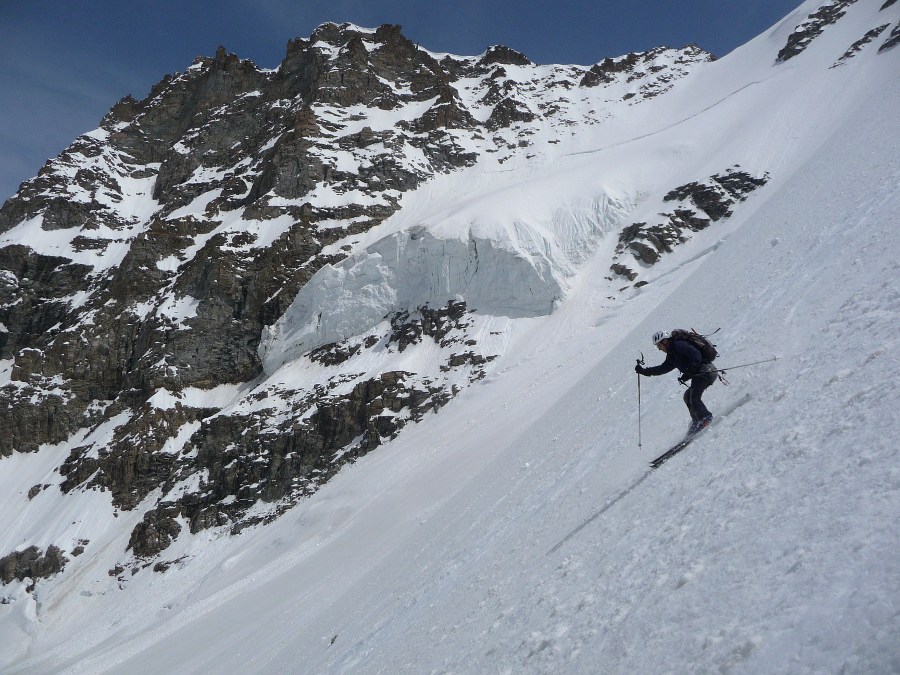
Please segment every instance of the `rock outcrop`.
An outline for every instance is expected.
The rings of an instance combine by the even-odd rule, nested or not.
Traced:
[[[0,582],[7,585],[14,580],[23,581],[27,579],[31,579],[29,590],[33,590],[34,586],[39,579],[48,578],[62,571],[68,560],[61,550],[54,545],[50,545],[44,552],[36,546],[31,546],[21,551],[17,551],[0,558]]]
[[[900,23],[897,23],[892,30],[885,42],[879,47],[879,53],[884,52],[893,48],[900,44]]]
[[[638,222],[624,228],[620,235],[614,264],[610,267],[613,273],[634,282],[639,276],[631,267],[619,261],[622,255],[627,252],[644,265],[654,265],[665,253],[671,253],[676,245],[687,240],[692,232],[698,232],[716,222],[732,215],[732,207],[737,203],[745,200],[750,193],[764,185],[768,180],[768,175],[755,177],[734,167],[721,174],[717,174],[704,181],[696,181],[682,185],[668,192],[663,198],[664,202],[673,202],[679,205],[670,212],[660,214],[664,220],[656,223]]]
[[[782,63],[800,54],[820,35],[824,32],[827,27],[836,23],[846,12],[848,7],[858,0],[829,0],[796,27],[776,57],[776,63]]]

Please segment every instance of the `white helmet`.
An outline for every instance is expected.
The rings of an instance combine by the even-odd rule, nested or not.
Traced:
[[[652,340],[653,340],[654,346],[658,344],[663,340],[671,338],[669,331],[658,331],[653,334]]]

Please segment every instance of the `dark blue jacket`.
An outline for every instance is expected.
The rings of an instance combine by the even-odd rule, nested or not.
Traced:
[[[701,352],[688,341],[670,339],[665,361],[660,365],[644,369],[643,374],[649,376],[653,376],[665,374],[677,368],[682,374],[693,376],[699,372],[703,362]]]

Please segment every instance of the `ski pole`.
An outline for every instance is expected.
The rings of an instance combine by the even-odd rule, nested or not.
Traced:
[[[641,378],[640,373],[637,373],[638,383],[638,413],[639,411],[638,420],[638,444],[639,450],[642,449],[641,426]],[[644,356],[642,352],[640,352],[641,358],[636,360],[638,365],[644,365]]]
[[[773,357],[766,359],[749,363],[733,366],[721,368],[717,368],[713,369],[713,372],[724,372],[730,370],[756,365],[769,362],[775,361],[779,358],[777,356],[773,356]]]

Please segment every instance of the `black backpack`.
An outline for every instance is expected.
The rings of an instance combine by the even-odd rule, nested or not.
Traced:
[[[683,340],[688,342],[700,351],[704,363],[712,362],[719,355],[714,344],[705,336],[698,333],[693,329],[689,330],[683,329],[675,329],[671,331],[671,338],[677,340]]]

